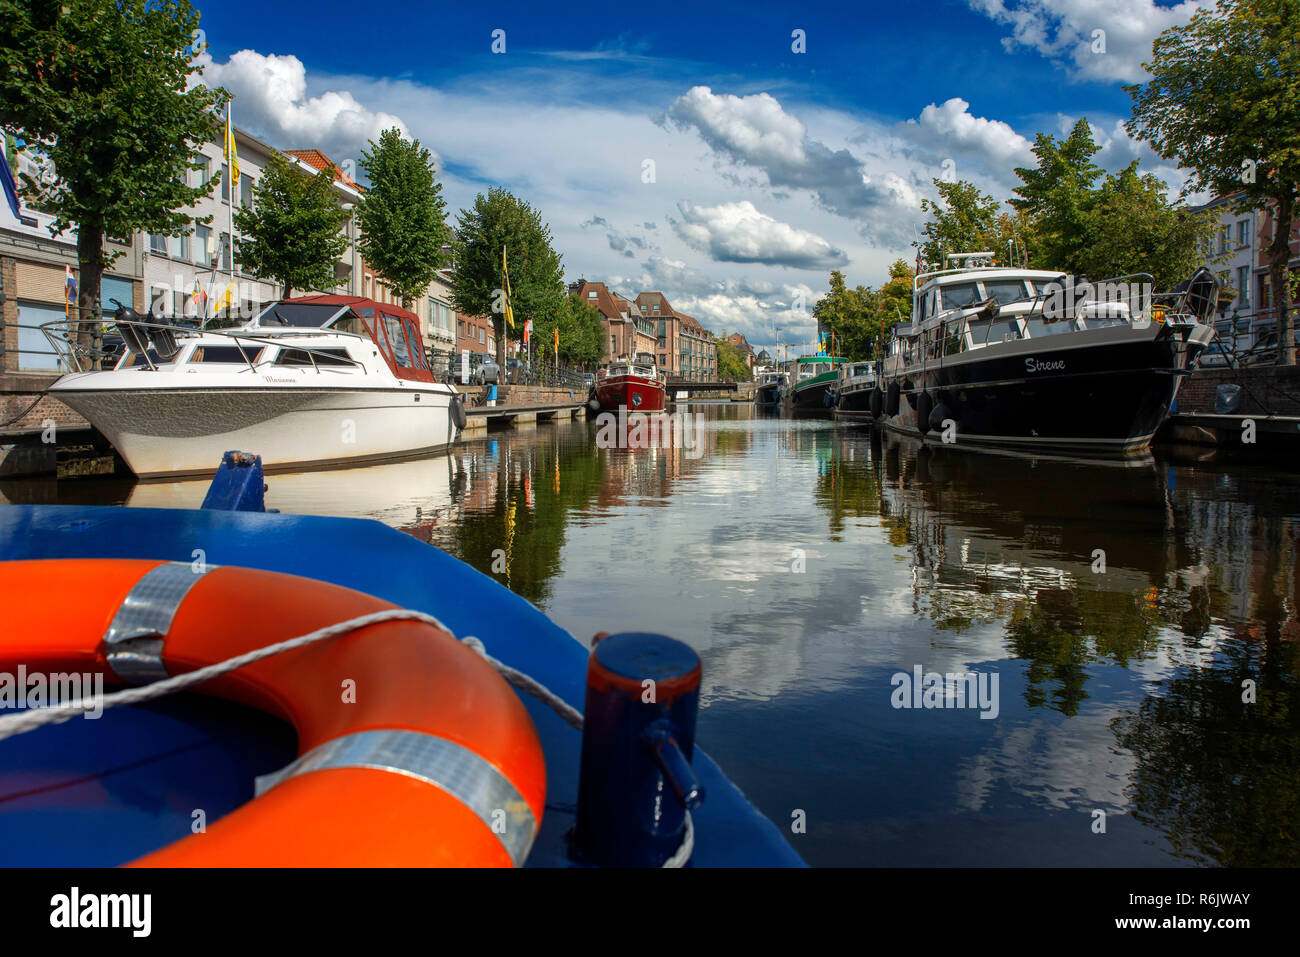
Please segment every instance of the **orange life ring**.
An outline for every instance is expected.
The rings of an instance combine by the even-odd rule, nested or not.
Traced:
[[[522,864],[540,825],[545,799],[545,761],[533,724],[517,695],[480,656],[445,632],[419,621],[390,621],[270,657],[201,684],[196,690],[253,706],[286,720],[298,731],[299,757],[261,794],[196,834],[188,835],[132,863],[141,866],[508,866]],[[0,671],[11,661],[33,670],[103,672],[106,684],[187,672],[339,622],[396,606],[357,591],[290,575],[224,565],[197,572],[189,563],[90,559],[0,562],[0,583],[10,625],[0,649]]]

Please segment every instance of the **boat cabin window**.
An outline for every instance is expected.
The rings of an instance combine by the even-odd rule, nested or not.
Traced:
[[[404,368],[410,368],[416,365],[411,356],[411,351],[408,347],[402,321],[395,316],[383,315],[384,328],[392,351],[393,358],[397,366]]]
[[[364,330],[357,314],[349,310],[327,325],[326,328],[340,332],[364,335]]]
[[[1018,321],[1013,318],[1001,318],[993,320],[972,320],[969,324],[974,346],[990,345],[1021,338]]]
[[[1033,316],[1026,319],[1026,323],[1030,338],[1043,338],[1048,336],[1078,331],[1073,318],[1049,320],[1041,316]]]
[[[1029,297],[1025,281],[1019,280],[1001,279],[1003,280],[984,280],[984,286],[987,296],[996,298],[1000,304],[1007,304],[1021,301]]]
[[[230,346],[200,346],[195,348],[189,359],[189,363],[216,363],[220,364],[233,363],[244,365],[257,362],[263,351],[260,347],[228,345]]]
[[[340,348],[313,349],[309,352],[302,349],[282,348],[275,360],[275,365],[282,366],[313,366],[313,359],[316,366],[349,366],[354,364],[349,358],[347,350]]]
[[[959,308],[966,308],[980,301],[978,284],[974,282],[951,284],[942,288],[942,301],[944,309]]]
[[[132,353],[130,362],[127,363],[128,367],[142,367],[147,368],[151,365],[155,366],[159,365],[161,361],[157,353],[153,348],[147,349],[147,360],[146,354],[136,353]]]

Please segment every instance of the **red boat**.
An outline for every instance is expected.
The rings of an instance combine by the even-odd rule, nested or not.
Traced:
[[[664,411],[666,389],[664,380],[659,373],[651,356],[640,352],[634,361],[617,360],[599,374],[594,387],[594,394],[598,410],[613,412],[625,407],[629,412],[651,413]]]

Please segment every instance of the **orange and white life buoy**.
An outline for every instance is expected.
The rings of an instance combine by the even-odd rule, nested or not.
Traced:
[[[200,685],[197,690],[258,708],[290,722],[298,734],[299,758],[265,783],[254,799],[207,826],[206,833],[188,835],[133,862],[145,866],[513,866],[523,864],[540,824],[545,800],[545,761],[534,727],[519,698],[482,658],[446,632],[423,622],[398,620],[369,625],[345,635],[263,659]],[[6,596],[8,627],[0,648],[0,672],[9,661],[33,670],[103,672],[106,681],[137,684],[190,671],[324,627],[394,606],[366,594],[310,579],[259,570],[134,560],[43,560],[0,563],[0,592]]]

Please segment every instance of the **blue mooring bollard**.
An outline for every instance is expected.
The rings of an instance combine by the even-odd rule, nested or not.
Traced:
[[[236,451],[227,451],[224,455],[202,504],[201,509],[261,512],[265,511],[264,496],[266,488],[260,456]]]
[[[600,866],[659,866],[679,848],[684,832],[685,810],[697,808],[706,796],[691,767],[701,674],[700,658],[688,645],[664,635],[624,633],[602,639],[589,657],[575,845],[579,859]]]

